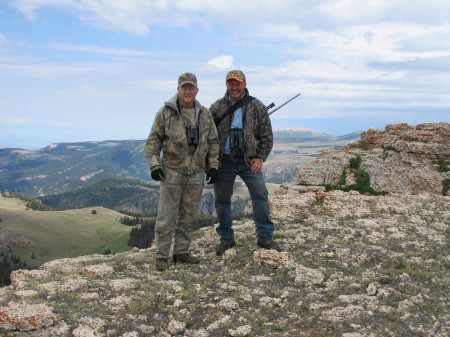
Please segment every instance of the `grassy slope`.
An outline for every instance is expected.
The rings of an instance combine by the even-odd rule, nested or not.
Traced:
[[[125,251],[131,248],[127,244],[131,228],[123,225],[119,222],[121,214],[105,208],[97,207],[63,211],[37,211],[27,210],[19,199],[0,197],[0,232],[1,246],[10,245],[14,253],[29,264],[38,266],[44,262],[59,258],[72,257],[95,253],[101,253],[106,249],[116,252]],[[94,208],[98,214],[91,214]],[[34,251],[35,259],[30,259]]]

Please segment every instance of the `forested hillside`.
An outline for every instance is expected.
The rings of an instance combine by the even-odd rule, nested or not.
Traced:
[[[138,180],[120,177],[111,177],[87,186],[61,194],[55,194],[37,198],[47,205],[57,209],[71,209],[95,206],[100,206],[118,211],[125,214],[143,214],[151,216],[156,215],[157,211],[159,195],[159,185],[148,183]]]

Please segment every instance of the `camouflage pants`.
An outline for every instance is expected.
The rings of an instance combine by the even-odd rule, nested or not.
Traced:
[[[191,174],[183,174],[168,168],[164,168],[165,178],[160,184],[160,196],[158,212],[155,229],[155,235],[157,251],[156,252],[156,258],[169,258],[172,241],[174,245],[173,254],[178,254],[187,253],[190,245],[190,233],[194,228],[204,184],[204,172],[198,172]]]

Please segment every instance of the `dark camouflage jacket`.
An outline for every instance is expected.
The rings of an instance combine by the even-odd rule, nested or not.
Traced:
[[[158,110],[155,117],[150,134],[144,147],[145,154],[150,166],[150,170],[154,170],[165,166],[176,170],[182,173],[192,174],[193,172],[204,171],[206,167],[211,168],[218,168],[219,164],[218,158],[219,152],[219,146],[216,128],[210,112],[207,107],[202,107],[199,102],[195,99],[195,106],[197,118],[199,126],[199,142],[194,153],[191,154],[186,135],[185,125],[177,106],[177,95],[175,95]]]
[[[265,104],[255,98],[242,106],[243,114],[244,133],[246,144],[246,150],[244,156],[245,163],[250,166],[250,160],[256,157],[261,158],[264,162],[270,153],[273,145],[273,136],[271,122]],[[233,115],[224,118],[217,127],[220,145],[220,160],[222,159]],[[227,92],[224,97],[218,100],[211,105],[210,110],[215,120],[221,117],[231,105]],[[249,95],[248,89],[245,89],[245,95]]]

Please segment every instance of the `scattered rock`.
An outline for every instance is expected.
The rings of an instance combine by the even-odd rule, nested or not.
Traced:
[[[302,285],[318,285],[323,283],[325,278],[322,272],[316,269],[308,268],[300,265],[296,267],[295,272],[295,282]]]
[[[22,288],[26,286],[30,280],[35,279],[41,279],[51,274],[43,270],[39,270],[35,269],[33,270],[16,270],[11,273],[10,277],[11,281],[11,285],[17,288]]]
[[[183,332],[184,331],[186,327],[186,323],[178,321],[174,319],[173,319],[169,322],[167,330],[171,335],[176,335]]]
[[[371,283],[367,288],[367,294],[370,296],[375,296],[377,293],[379,285],[378,283]]]
[[[247,325],[243,325],[245,326],[241,326],[234,330],[233,329],[229,329],[228,332],[231,336],[236,337],[244,337],[249,335],[252,331],[252,330],[251,326]]]
[[[218,306],[223,308],[226,310],[232,312],[230,311],[236,310],[239,306],[239,304],[235,301],[231,299],[227,298],[225,298],[219,302]]]
[[[278,268],[288,269],[292,269],[296,266],[294,264],[295,262],[294,258],[290,253],[286,252],[278,252],[273,250],[258,249],[260,250],[255,251],[253,255],[255,261],[269,265]]]
[[[51,307],[49,307],[45,304],[28,304],[24,302],[16,303],[10,302],[7,307],[0,307],[0,328],[6,330],[13,330],[28,331],[42,328],[50,326],[57,320],[57,316],[53,312]]]

